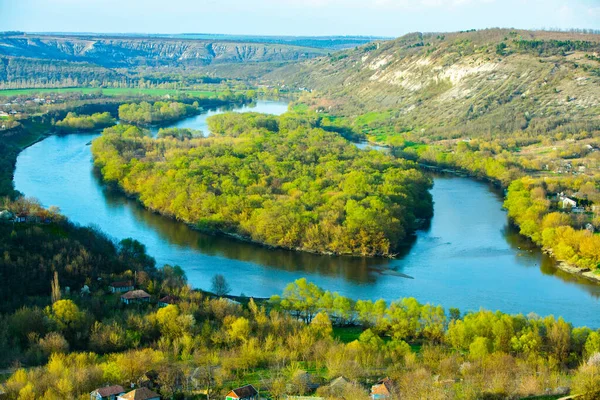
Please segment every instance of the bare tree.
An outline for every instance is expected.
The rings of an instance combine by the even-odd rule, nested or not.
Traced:
[[[61,299],[61,291],[58,279],[58,274],[56,270],[54,273],[53,279],[51,282],[51,293],[52,303],[54,303]]]
[[[231,289],[224,276],[220,274],[216,274],[212,279],[212,292],[216,294],[218,296],[224,296],[228,294],[231,290]]]

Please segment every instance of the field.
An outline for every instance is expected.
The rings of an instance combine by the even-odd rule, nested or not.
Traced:
[[[130,96],[143,95],[158,96],[171,95],[185,93],[192,96],[203,97],[215,97],[220,93],[215,91],[189,90],[163,89],[154,89],[150,88],[146,89],[118,88],[100,88],[78,87],[74,87],[72,88],[41,88],[0,90],[0,96],[10,96],[27,95],[35,93],[43,94],[48,93],[65,93],[80,92],[86,94],[96,93],[100,91],[107,96]]]

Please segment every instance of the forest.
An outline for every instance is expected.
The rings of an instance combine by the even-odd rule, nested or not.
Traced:
[[[93,159],[106,181],[116,184],[127,193],[137,196],[146,207],[204,230],[223,232],[271,246],[321,253],[375,256],[392,256],[423,220],[431,217],[432,205],[430,193],[431,180],[416,169],[413,162],[395,158],[377,151],[363,152],[339,135],[316,127],[319,120],[291,113],[278,117],[255,114],[228,113],[211,117],[208,121],[211,137],[170,136],[155,139],[150,137],[140,128],[124,125],[108,128],[92,144]]]
[[[582,213],[574,214],[560,206],[555,199],[557,194],[569,191],[583,197],[586,192],[597,196],[596,184],[593,180],[581,179],[566,180],[562,179],[535,179],[526,177],[512,182],[508,189],[506,200],[504,204],[508,211],[509,216],[519,225],[521,233],[530,238],[537,244],[551,251],[557,259],[565,261],[584,270],[597,271],[600,266],[600,235],[594,234],[595,227],[600,226],[600,220],[596,217],[592,219],[589,213]],[[593,229],[586,229],[586,225],[594,227]],[[581,203],[588,199],[581,198]]]
[[[0,210],[10,212],[15,215],[24,215],[30,223],[14,223],[0,220],[0,252],[2,259],[0,273],[0,289],[4,294],[4,299],[0,304],[0,312],[11,311],[27,303],[29,298],[50,296],[50,282],[54,273],[59,273],[63,285],[77,289],[105,274],[118,273],[130,269],[149,272],[154,271],[154,261],[145,255],[143,248],[136,240],[126,239],[118,243],[92,227],[80,227],[66,220],[55,207],[44,208],[35,200],[21,197],[15,200],[0,199]]]
[[[56,122],[55,125],[59,131],[69,132],[76,131],[90,131],[105,128],[114,125],[116,121],[109,112],[99,113],[95,113],[91,115],[79,115],[70,111],[63,119]]]
[[[158,101],[151,103],[143,101],[139,103],[130,103],[119,106],[118,114],[120,120],[131,123],[142,125],[148,125],[177,120],[200,112],[199,103],[195,102],[191,105],[180,102],[168,102]]]
[[[66,294],[60,283],[60,274],[54,278],[52,300],[2,315],[0,327],[1,362],[6,364],[20,359],[22,367],[15,370],[2,386],[8,399],[88,399],[90,391],[108,384],[130,387],[147,386],[168,399],[220,398],[231,389],[249,383],[255,386],[266,399],[283,399],[290,395],[316,395],[328,399],[367,400],[371,385],[388,376],[393,399],[519,399],[538,395],[552,400],[570,392],[582,395],[582,399],[596,399],[600,394],[600,332],[584,327],[574,327],[560,318],[503,314],[484,310],[466,313],[405,298],[388,303],[382,300],[353,300],[334,292],[326,291],[303,279],[290,283],[281,294],[268,300],[241,299],[237,301],[189,289],[181,268],[165,266],[148,279],[138,279],[135,284],[152,295],[151,303],[119,305],[118,295],[108,292],[108,281],[91,281],[88,292]],[[156,305],[157,299],[166,294],[171,295],[171,304]],[[120,277],[132,277],[130,270]]]

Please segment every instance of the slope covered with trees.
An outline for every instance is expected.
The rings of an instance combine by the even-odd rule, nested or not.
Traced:
[[[456,308],[447,312],[441,307],[406,298],[392,302],[351,299],[322,289],[302,279],[288,285],[282,294],[267,301],[244,300],[244,305],[190,290],[185,286],[185,277],[177,267],[165,266],[153,281],[145,280],[138,285],[152,294],[152,302],[130,306],[116,305],[119,294],[109,294],[105,284],[94,282],[91,296],[70,295],[54,301],[47,307],[26,307],[2,317],[0,329],[1,362],[22,361],[28,368],[17,368],[1,387],[9,399],[40,398],[89,398],[89,392],[104,385],[149,386],[166,398],[222,398],[232,388],[250,383],[260,390],[262,398],[275,399],[314,394],[329,399],[368,400],[371,385],[388,375],[393,398],[424,399],[520,399],[532,396],[554,399],[571,391],[585,399],[595,399],[600,393],[599,332],[583,327],[574,327],[559,318],[505,314],[483,310],[462,315]],[[169,293],[177,302],[160,308],[154,304],[157,297]]]
[[[182,136],[153,139],[137,128],[124,125],[106,129],[101,137],[93,141],[92,152],[105,180],[116,183],[126,192],[137,196],[146,207],[176,218],[204,229],[235,234],[267,245],[322,253],[391,256],[401,246],[406,238],[418,225],[418,219],[430,217],[432,210],[429,179],[416,170],[413,162],[397,159],[376,151],[367,152],[360,150],[337,134],[319,128],[321,118],[291,114],[275,117],[256,114],[231,114],[210,117],[211,138],[189,138]]]

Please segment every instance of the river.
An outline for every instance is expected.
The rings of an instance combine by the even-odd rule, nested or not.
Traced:
[[[490,185],[470,179],[444,175],[435,175],[432,193],[434,201],[434,216],[428,228],[418,232],[412,246],[396,260],[322,256],[282,250],[274,250],[224,237],[200,233],[183,224],[145,210],[141,205],[119,193],[106,189],[93,169],[89,144],[99,133],[82,133],[51,136],[23,151],[18,157],[15,178],[15,188],[28,196],[38,198],[44,206],[57,205],[70,220],[85,225],[92,224],[117,239],[132,237],[145,244],[150,255],[155,257],[159,266],[166,263],[183,267],[192,286],[209,290],[211,277],[217,273],[225,274],[233,293],[264,297],[281,292],[288,282],[304,277],[324,288],[357,299],[385,299],[389,301],[403,297],[415,297],[421,302],[459,308],[463,311],[484,308],[514,313],[562,316],[574,324],[600,328],[600,286],[567,274],[555,268],[552,259],[544,255],[511,227],[502,206],[502,195]],[[260,101],[253,107],[246,106],[233,111],[251,111],[280,114],[287,110],[285,102]],[[206,117],[222,111],[213,111],[177,122],[173,126],[206,130]]]

